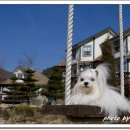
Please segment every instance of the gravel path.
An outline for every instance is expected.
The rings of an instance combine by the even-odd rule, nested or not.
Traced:
[[[4,124],[5,122],[5,121],[1,116],[0,118],[0,124]]]

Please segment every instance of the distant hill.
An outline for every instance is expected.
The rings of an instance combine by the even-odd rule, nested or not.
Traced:
[[[11,77],[12,75],[12,73],[8,71],[1,68],[0,69],[0,81],[5,80]]]
[[[55,66],[48,68],[45,70],[43,70],[42,74],[43,74],[49,78],[50,78],[52,74],[54,69],[58,69],[62,72],[65,72],[65,67],[66,67],[64,62],[61,62]]]
[[[53,66],[55,67],[48,68],[45,70],[43,70],[42,74],[43,74],[49,78],[50,78],[54,70],[54,69],[58,69],[62,72],[65,72],[65,67],[59,66]]]

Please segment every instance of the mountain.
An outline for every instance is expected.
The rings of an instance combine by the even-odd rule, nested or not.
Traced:
[[[12,73],[8,71],[1,68],[0,69],[0,81],[5,80],[11,77],[12,75]]]

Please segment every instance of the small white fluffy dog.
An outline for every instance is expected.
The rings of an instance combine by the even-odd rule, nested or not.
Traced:
[[[122,96],[117,92],[112,89],[110,85],[107,84],[107,80],[109,77],[109,73],[108,64],[102,64],[96,67],[98,68],[95,69],[87,69],[83,71],[79,77],[77,82],[73,89],[72,90],[70,101],[70,104],[73,105],[79,104],[80,105],[95,105],[100,107],[110,116],[117,116],[118,114],[118,110],[122,111],[123,112],[130,112],[130,104],[127,99]]]

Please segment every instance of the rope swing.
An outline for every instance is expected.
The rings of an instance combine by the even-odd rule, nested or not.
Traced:
[[[66,73],[65,88],[65,105],[69,105],[70,101],[70,95],[71,81],[71,68],[72,54],[72,42],[73,28],[73,4],[71,4],[70,6],[69,4],[68,19],[68,26],[67,41],[67,48],[66,63]]]
[[[65,88],[65,105],[69,105],[70,101],[70,96],[71,80],[71,69],[72,53],[72,43],[73,27],[73,14],[74,6],[72,3],[70,6],[69,4],[68,17],[68,26],[67,41],[67,46],[66,61],[66,73]],[[120,88],[121,94],[124,98],[124,52],[123,37],[123,20],[122,16],[123,18],[122,13],[122,4],[120,4],[119,7],[119,22],[120,38]]]
[[[85,120],[87,116],[87,121],[90,117],[91,120],[93,116],[95,120],[97,118],[102,120],[102,117],[109,117],[108,108],[106,112],[105,111],[105,105],[104,108],[100,107],[100,104],[99,106],[93,105],[83,105],[79,104],[75,105],[71,104],[70,98],[71,90],[71,74],[72,56],[72,44],[73,26],[73,17],[74,5],[72,4],[69,5],[68,14],[68,22],[67,39],[67,44],[66,61],[66,71],[65,88],[65,105],[47,105],[43,111],[43,114],[48,115],[63,115],[68,117],[72,117],[77,119],[77,117],[84,117]],[[120,85],[121,95],[124,96],[124,56],[123,37],[123,30],[122,13],[122,5],[119,5],[119,14],[120,40],[120,77],[121,83]],[[113,115],[118,114],[118,109],[116,113],[116,109],[120,106],[121,106],[122,102],[120,105],[118,101],[117,106],[117,108],[115,107],[112,109],[110,109],[110,116],[112,112]],[[123,115],[124,113],[126,116],[126,113],[119,111],[119,117]],[[110,106],[112,105],[110,104],[106,106],[106,108]],[[107,104],[106,101],[104,105]],[[123,108],[125,111],[125,106]],[[123,100],[121,96],[120,99],[122,99]],[[129,107],[128,105],[128,109],[129,111]],[[80,121],[81,118],[79,118]],[[114,112],[113,110],[114,108]]]
[[[124,98],[124,52],[123,37],[123,21],[122,8],[122,4],[120,4],[119,7],[119,22],[120,36],[120,88],[121,94]]]

